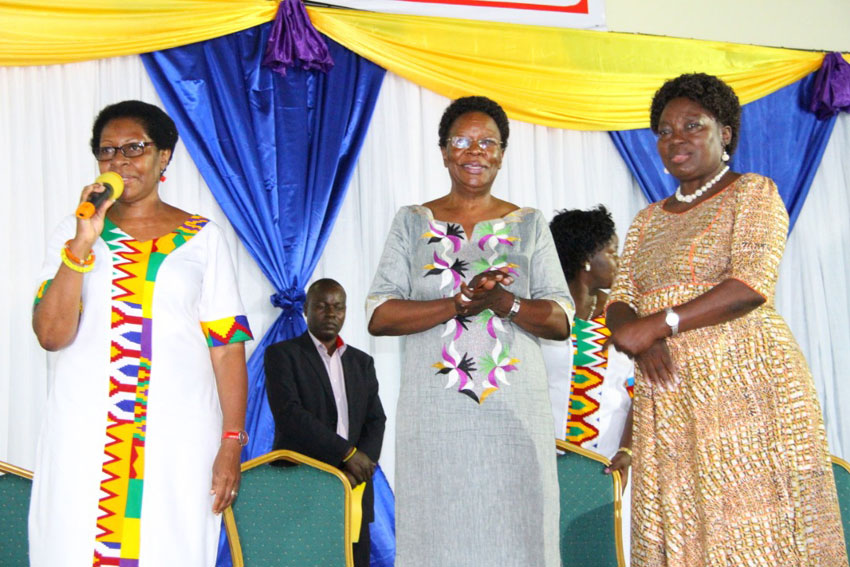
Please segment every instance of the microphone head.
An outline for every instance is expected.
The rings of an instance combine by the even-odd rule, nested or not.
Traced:
[[[112,191],[111,199],[116,200],[122,195],[124,188],[124,183],[122,178],[117,172],[109,171],[100,175],[96,178],[95,182],[111,187]]]

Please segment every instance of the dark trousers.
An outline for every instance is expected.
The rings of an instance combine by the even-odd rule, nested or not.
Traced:
[[[364,521],[361,527],[361,531],[359,541],[353,544],[353,553],[354,567],[369,567],[370,561],[370,541],[369,524]]]

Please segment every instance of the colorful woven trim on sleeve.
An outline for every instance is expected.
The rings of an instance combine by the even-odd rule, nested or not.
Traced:
[[[36,293],[33,304],[33,307],[37,306],[43,298],[45,293],[52,283],[53,279],[50,279],[43,281]]]
[[[201,322],[201,327],[207,342],[208,346],[212,347],[235,343],[243,341],[252,340],[253,336],[246,316],[240,315],[207,322]]]
[[[44,296],[47,290],[51,285],[54,279],[48,279],[43,282],[40,286],[35,296],[33,304],[33,309],[40,303]],[[79,306],[79,311],[82,315],[83,311],[83,304],[81,299]]]

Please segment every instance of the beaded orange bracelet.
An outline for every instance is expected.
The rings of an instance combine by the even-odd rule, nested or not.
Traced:
[[[84,267],[89,266],[93,264],[95,260],[95,256],[93,252],[90,252],[88,256],[84,261],[75,256],[70,249],[70,245],[73,240],[68,240],[65,244],[64,252],[66,257],[72,262],[80,266]]]

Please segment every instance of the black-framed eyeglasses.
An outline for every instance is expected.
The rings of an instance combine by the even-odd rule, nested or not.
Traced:
[[[450,146],[455,149],[462,150],[468,149],[475,145],[484,152],[492,151],[501,146],[501,142],[499,140],[492,138],[485,138],[475,140],[466,136],[451,136],[448,140]]]
[[[138,157],[145,153],[145,148],[149,146],[155,146],[154,142],[133,142],[120,146],[101,146],[93,150],[94,155],[98,161],[107,161],[113,159],[119,149],[125,157]]]

